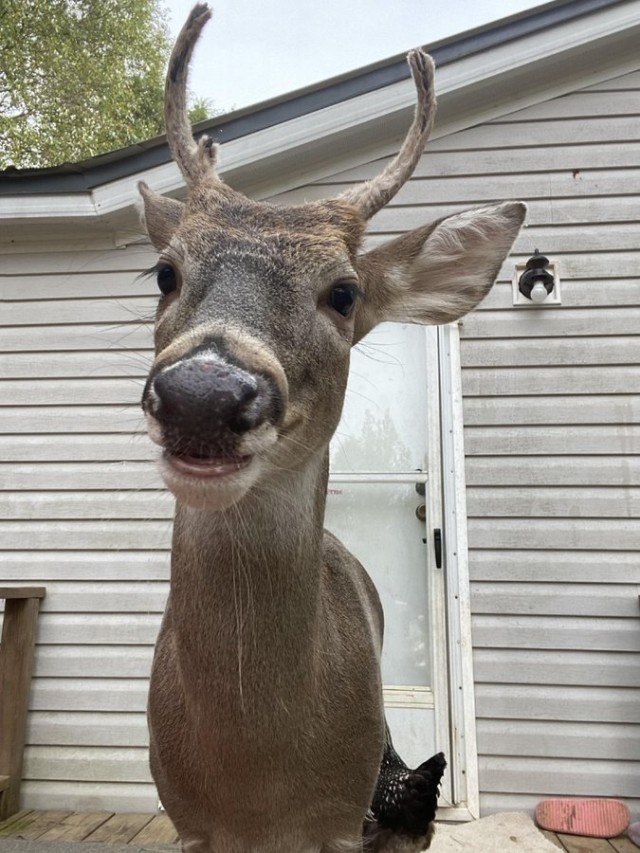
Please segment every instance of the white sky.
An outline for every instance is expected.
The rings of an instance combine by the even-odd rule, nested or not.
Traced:
[[[190,86],[196,96],[209,98],[218,110],[240,108],[400,53],[412,47],[432,42],[537,5],[536,0],[270,0],[210,0],[215,16],[206,26],[192,63]],[[195,0],[163,0],[169,12],[172,36],[178,32]]]

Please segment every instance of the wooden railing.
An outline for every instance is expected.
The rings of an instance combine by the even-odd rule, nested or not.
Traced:
[[[40,587],[24,587],[20,588],[0,587],[0,599],[5,599],[5,605],[0,644],[0,821],[5,819],[18,811],[25,739],[30,685],[33,667],[35,640],[40,601],[45,595],[45,589]]]

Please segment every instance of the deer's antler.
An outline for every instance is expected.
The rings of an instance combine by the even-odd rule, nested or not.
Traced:
[[[187,88],[188,70],[193,50],[203,28],[212,15],[211,10],[207,4],[199,3],[191,11],[178,36],[170,58],[165,87],[165,123],[168,142],[174,159],[178,165],[189,187],[193,187],[207,179],[216,179],[215,166],[218,146],[208,137],[202,136],[197,144],[193,137],[187,109]]]
[[[417,91],[417,103],[413,122],[398,154],[377,177],[342,194],[339,198],[356,207],[364,218],[368,219],[385,206],[411,176],[422,154],[434,122],[436,107],[436,101],[433,82],[435,68],[432,58],[420,48],[410,51],[407,58]]]

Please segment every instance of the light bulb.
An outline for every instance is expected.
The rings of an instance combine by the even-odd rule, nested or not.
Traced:
[[[546,288],[541,281],[536,281],[531,291],[530,297],[533,302],[539,304],[545,301],[548,295]]]

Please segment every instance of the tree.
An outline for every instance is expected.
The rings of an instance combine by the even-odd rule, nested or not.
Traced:
[[[162,107],[164,70],[170,47],[165,15],[159,0],[0,0],[0,168],[52,166],[64,162],[73,162],[149,138],[163,133]]]

